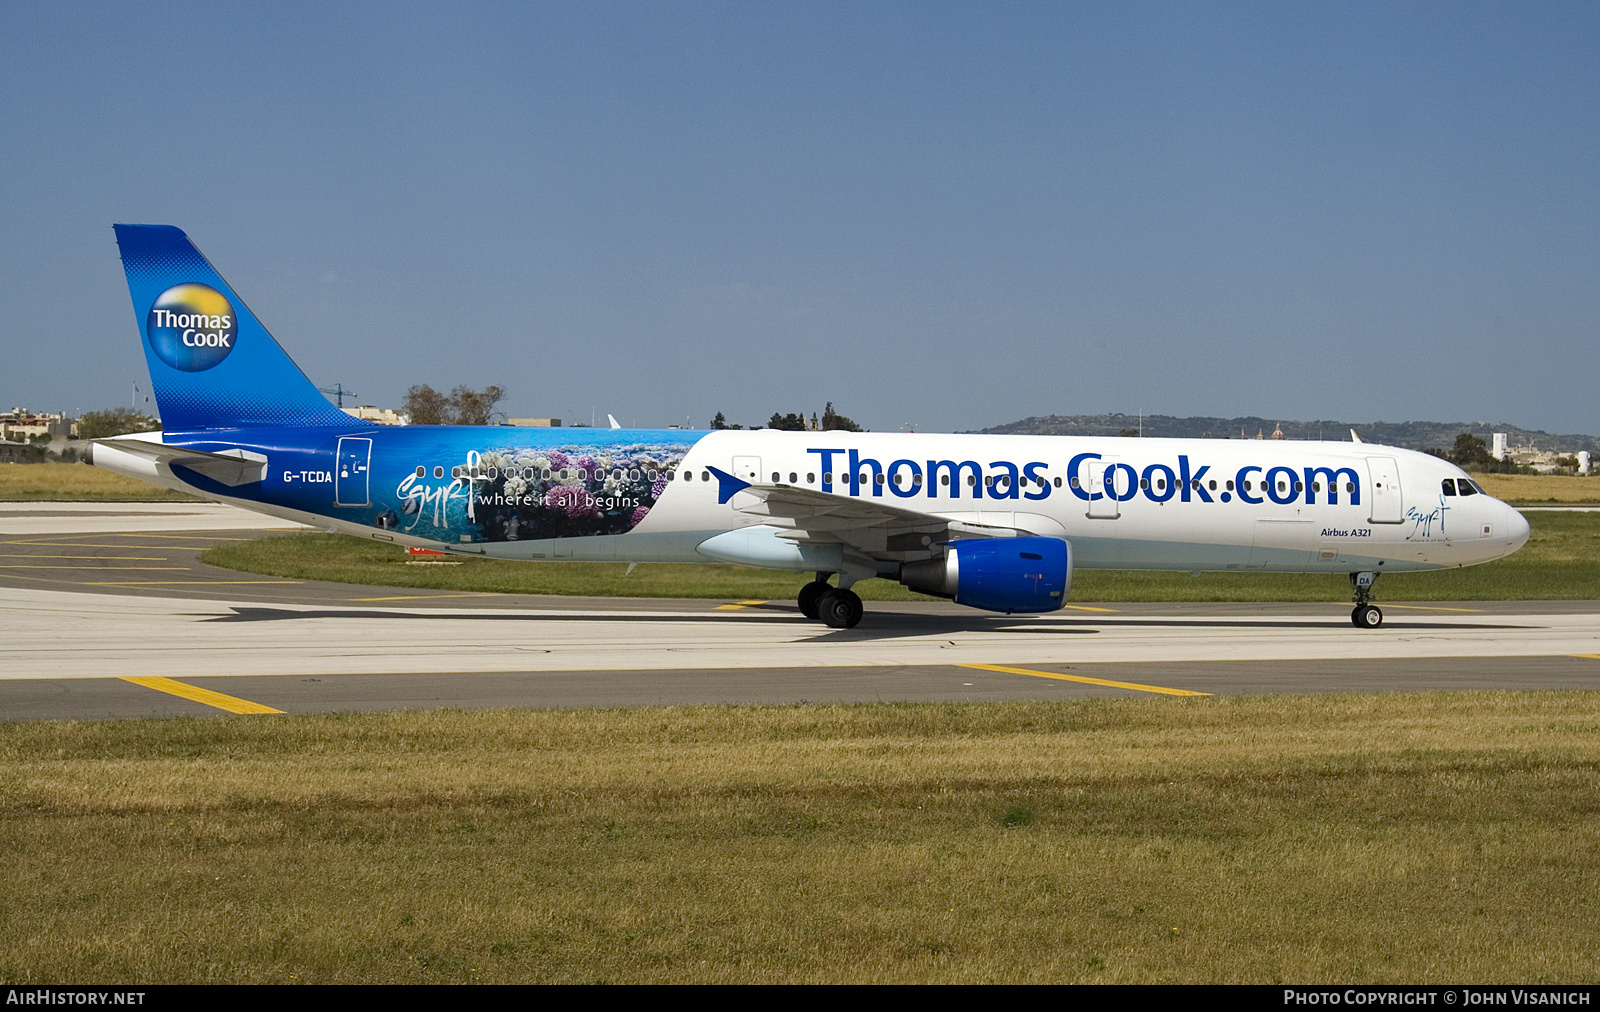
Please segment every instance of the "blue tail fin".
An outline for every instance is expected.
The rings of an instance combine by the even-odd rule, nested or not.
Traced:
[[[318,391],[181,230],[172,226],[119,224],[114,227],[164,429],[176,431],[245,426],[346,426],[363,424],[333,406]]]

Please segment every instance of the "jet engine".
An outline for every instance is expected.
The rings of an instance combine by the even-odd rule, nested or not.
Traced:
[[[1069,595],[1072,575],[1071,543],[1063,539],[1047,537],[1024,537],[1016,538],[970,539],[949,542],[944,558],[902,564],[899,582],[918,592],[952,599],[962,605],[1004,613],[1055,611],[1063,607]]]

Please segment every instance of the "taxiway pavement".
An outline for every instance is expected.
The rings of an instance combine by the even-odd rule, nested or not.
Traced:
[[[936,602],[868,602],[868,616],[857,630],[831,631],[800,616],[792,603],[485,595],[284,580],[216,569],[199,562],[199,552],[223,539],[258,537],[287,525],[223,507],[154,502],[139,509],[61,509],[62,504],[9,504],[0,514],[0,599],[7,620],[0,646],[0,719],[84,719],[157,715],[465,707],[1034,699],[1120,695],[1600,688],[1600,601],[1385,604],[1387,621],[1380,631],[1355,630],[1343,604],[1081,604],[1048,616],[997,616]],[[205,523],[174,528],[187,515]]]

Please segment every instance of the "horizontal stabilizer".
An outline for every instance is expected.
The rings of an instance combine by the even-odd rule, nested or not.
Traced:
[[[217,452],[200,451],[134,439],[114,437],[94,440],[94,444],[107,446],[160,464],[181,466],[227,486],[233,487],[262,481],[266,476],[268,461],[263,454],[241,449],[234,449]]]

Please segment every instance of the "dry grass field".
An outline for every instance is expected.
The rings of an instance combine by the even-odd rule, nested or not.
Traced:
[[[1505,501],[1517,504],[1600,503],[1600,475],[1581,477],[1532,475],[1473,474],[1473,478],[1486,492]]]
[[[162,501],[169,500],[195,501],[193,497],[80,463],[41,463],[37,464],[0,464],[0,501],[31,500],[59,501],[80,500]]]
[[[1070,703],[665,708],[620,711],[448,712],[0,725],[0,981],[237,982],[1268,982],[1591,981],[1600,962],[1600,798],[1600,695],[1574,692],[1086,701]]]

